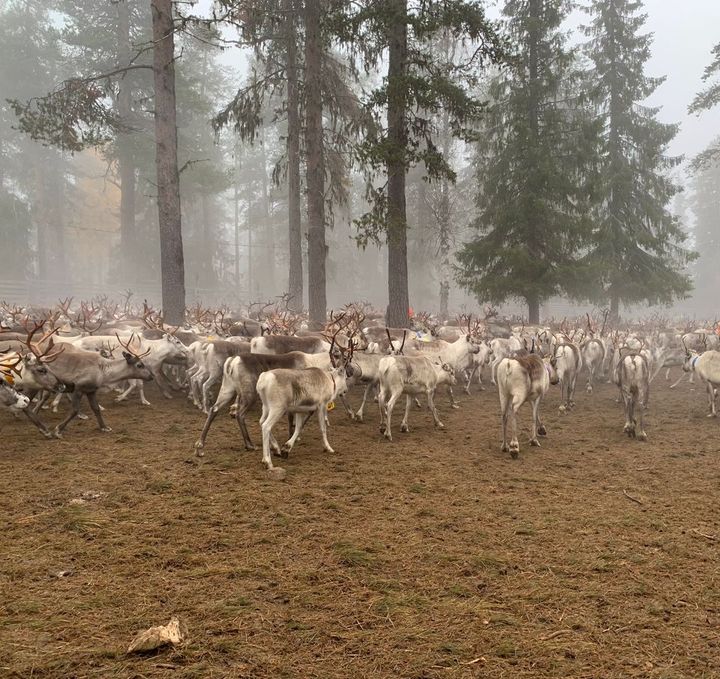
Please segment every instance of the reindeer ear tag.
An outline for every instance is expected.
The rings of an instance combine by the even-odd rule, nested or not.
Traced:
[[[326,407],[328,412],[334,410],[335,406],[335,402],[333,401],[329,401],[331,402],[328,402]]]
[[[8,373],[0,373],[0,374],[7,384],[11,385],[11,386],[15,384],[15,380],[12,374]]]

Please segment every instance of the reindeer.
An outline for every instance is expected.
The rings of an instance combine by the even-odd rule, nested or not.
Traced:
[[[29,331],[26,340],[27,352],[23,354],[15,352],[9,352],[3,355],[0,361],[0,377],[4,376],[6,381],[10,381],[17,392],[27,395],[30,401],[40,392],[63,392],[65,387],[48,367],[58,356],[64,350],[63,346],[49,346],[48,341],[56,330],[48,331],[36,344],[32,341],[34,334],[43,328],[45,323],[41,322]],[[33,409],[27,408],[22,411],[26,416],[46,438],[52,438],[52,433],[38,417]],[[45,350],[40,349],[44,344]]]
[[[12,385],[0,376],[0,406],[11,409],[13,411],[26,411],[31,400],[26,396],[16,391]]]
[[[412,345],[413,350],[419,354],[429,354],[439,356],[441,363],[446,363],[452,366],[454,375],[473,368],[473,357],[480,352],[480,345],[475,339],[472,333],[470,316],[467,316],[467,332],[454,342],[450,343],[440,340],[423,341],[419,340],[413,340]],[[452,409],[458,409],[459,407],[454,398],[452,387],[453,382],[447,387]]]
[[[280,451],[284,458],[289,454],[298,438],[307,419],[313,412],[317,412],[324,450],[330,453],[334,452],[327,439],[326,414],[329,403],[347,392],[347,379],[353,375],[351,364],[353,347],[351,342],[348,350],[341,349],[343,358],[337,363],[333,353],[334,342],[329,353],[332,369],[328,371],[317,368],[308,368],[300,370],[284,369],[275,369],[262,373],[258,379],[256,389],[262,403],[262,414],[260,420],[263,444],[263,460],[268,470],[272,470],[271,446],[277,450],[277,444],[272,436],[272,428],[286,414],[294,414],[295,424],[294,433]]]
[[[623,356],[622,351],[628,351],[627,346],[616,350],[619,358],[613,372],[613,381],[619,388],[624,405],[625,413],[625,423],[623,431],[630,437],[644,441],[648,438],[643,425],[643,416],[649,400],[649,384],[650,372],[647,359],[641,354],[632,349]]]
[[[576,344],[566,341],[558,344],[555,348],[555,351],[551,359],[551,364],[557,374],[561,388],[561,404],[559,407],[560,412],[566,412],[575,407],[574,397],[577,378],[582,366],[582,360],[580,352]]]
[[[152,340],[144,339],[132,332],[126,342],[116,332],[115,335],[97,335],[84,337],[73,341],[73,345],[81,349],[99,351],[104,349],[111,352],[122,347],[127,351],[127,346],[133,346],[133,352],[143,352],[142,356],[147,358],[144,362],[145,367],[150,370],[163,396],[169,399],[173,398],[169,390],[173,387],[163,373],[162,368],[164,364],[185,364],[188,357],[188,350],[179,339],[169,333],[164,333],[160,339]],[[139,391],[141,405],[149,406],[150,402],[145,397],[142,380],[131,382],[127,389],[116,398],[118,402],[124,401],[135,389]]]
[[[708,417],[717,417],[716,400],[717,390],[720,385],[720,351],[712,350],[701,352],[691,351],[683,341],[683,343],[686,353],[683,369],[684,373],[693,373],[698,375],[707,385],[707,389],[709,408]]]
[[[538,436],[547,436],[547,430],[540,420],[539,409],[541,401],[551,384],[557,384],[559,380],[558,374],[550,358],[542,359],[534,353],[517,352],[511,357],[502,358],[497,369],[497,380],[502,419],[502,452],[509,452],[513,458],[517,458],[520,450],[517,434],[517,413],[524,402],[530,402],[532,409],[532,429],[530,445],[540,447]],[[512,430],[512,437],[508,445],[507,439],[508,425]]]
[[[153,380],[152,373],[143,363],[142,358],[148,353],[137,355],[131,350],[129,342],[121,345],[125,348],[120,359],[108,359],[93,351],[88,351],[66,344],[63,351],[57,355],[53,365],[53,372],[71,394],[71,413],[54,430],[55,437],[60,438],[67,425],[79,414],[81,398],[85,395],[102,432],[109,432],[113,430],[105,424],[97,397],[97,391],[104,386],[130,379]]]
[[[392,442],[391,421],[394,405],[402,394],[406,394],[406,409],[401,425],[401,432],[409,432],[408,417],[413,395],[426,394],[428,407],[433,417],[435,426],[440,429],[444,428],[434,403],[434,395],[437,387],[443,384],[452,385],[456,383],[454,367],[438,358],[438,362],[434,363],[426,356],[385,356],[379,362],[380,388],[378,403],[380,410],[380,430],[385,437]]]
[[[264,354],[242,353],[227,360],[224,365],[222,382],[216,401],[207,414],[207,418],[199,439],[195,444],[196,456],[201,456],[210,427],[219,412],[235,400],[235,417],[247,451],[256,449],[250,438],[245,419],[246,414],[254,404],[257,396],[256,386],[260,375],[270,370],[279,369],[300,370],[310,368],[318,368],[324,370],[332,369],[335,358],[342,356],[342,349],[336,346],[333,336],[330,345],[334,354],[307,354],[300,352],[290,352],[286,354]]]

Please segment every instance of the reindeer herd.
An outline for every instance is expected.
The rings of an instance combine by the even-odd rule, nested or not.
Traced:
[[[327,433],[330,412],[338,400],[351,420],[363,423],[368,400],[378,401],[380,434],[392,442],[394,405],[405,395],[405,409],[399,432],[410,432],[410,413],[423,397],[437,428],[444,428],[435,399],[446,393],[451,408],[458,408],[453,389],[460,382],[468,395],[474,383],[483,391],[487,378],[498,389],[502,427],[502,450],[518,457],[517,413],[528,402],[532,415],[529,445],[536,446],[547,431],[541,419],[541,403],[551,385],[560,385],[560,413],[570,414],[574,410],[577,381],[584,369],[588,394],[601,379],[615,383],[624,411],[624,432],[632,438],[647,440],[643,419],[649,400],[650,384],[664,368],[667,381],[674,366],[684,370],[671,389],[688,373],[706,385],[710,416],[716,417],[717,388],[720,383],[720,346],[717,323],[676,327],[660,318],[622,328],[609,328],[607,312],[600,323],[591,317],[534,327],[500,320],[492,307],[477,316],[463,315],[454,322],[440,324],[429,314],[415,315],[412,328],[387,328],[368,304],[348,304],[338,313],[331,312],[324,327],[313,329],[304,314],[293,312],[286,297],[274,303],[251,305],[240,314],[194,306],[188,309],[184,326],[167,327],[161,314],[146,303],[136,307],[128,294],[122,305],[102,299],[74,304],[72,299],[62,300],[51,309],[0,305],[0,406],[27,420],[47,438],[60,438],[74,418],[88,418],[81,410],[84,397],[101,431],[109,432],[99,399],[112,392],[117,402],[136,397],[141,405],[150,406],[143,385],[153,380],[164,398],[183,393],[206,417],[194,449],[202,457],[210,429],[218,414],[229,408],[235,418],[246,449],[255,450],[245,419],[259,400],[261,406],[262,462],[273,471],[273,454],[287,457],[311,416],[316,413],[325,451],[332,452]],[[43,409],[67,410],[66,416],[52,431],[43,421]],[[272,431],[286,417],[291,433],[281,446]],[[352,386],[362,387],[362,401],[357,409],[349,403]]]

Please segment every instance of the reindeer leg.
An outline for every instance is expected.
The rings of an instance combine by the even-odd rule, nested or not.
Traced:
[[[268,470],[273,469],[272,458],[270,450],[272,435],[272,428],[284,414],[282,410],[278,410],[274,412],[267,411],[263,405],[263,412],[260,420],[261,424],[263,447],[262,460]]]
[[[715,389],[713,383],[707,382],[707,389],[709,405],[709,410],[708,417],[711,418],[717,417],[716,405],[715,400]]]
[[[304,418],[302,413],[295,413],[293,418],[294,420],[294,430],[292,434],[281,449],[281,457],[287,458],[289,453],[292,449],[300,434],[304,423]]]
[[[680,383],[680,382],[686,374],[684,371],[680,373],[680,377],[668,388],[673,389]]]
[[[410,395],[406,395],[406,405],[403,419],[401,423],[400,431],[405,433],[409,432],[408,420],[410,409],[412,404],[412,400]]]
[[[517,412],[522,404],[522,401],[516,396],[509,405],[508,412],[509,420],[512,430],[512,436],[509,447],[511,457],[516,458],[518,457],[520,450],[519,442],[517,436]]]
[[[200,457],[204,455],[203,450],[208,433],[211,426],[218,413],[230,403],[236,397],[235,389],[221,389],[221,390],[215,403],[208,413],[206,421],[199,438],[195,444],[196,455]],[[241,433],[245,436],[241,425]]]
[[[470,396],[470,388],[472,380],[474,376],[478,370],[478,365],[474,364],[466,380],[466,384],[464,388],[466,395]]]
[[[56,426],[54,432],[55,438],[62,438],[62,433],[67,426],[79,413],[80,403],[82,396],[82,392],[74,391],[70,397],[71,403],[71,413],[60,423]]]
[[[451,403],[451,407],[454,409],[459,409],[460,406],[459,406],[455,400],[452,388],[452,386],[448,385],[448,392],[450,399]]]
[[[396,402],[401,394],[399,393],[393,393],[390,397],[385,408],[385,419],[386,417],[384,434],[386,438],[390,441],[392,441],[391,426],[392,413]]]
[[[532,413],[532,417],[530,446],[540,447],[540,443],[538,439],[539,427],[539,411],[540,399],[536,399],[531,403]]]
[[[99,428],[103,432],[110,432],[113,430],[105,424],[101,410],[97,400],[97,396],[96,392],[88,392],[86,395],[91,409],[95,415]]]
[[[445,429],[444,424],[440,421],[437,409],[434,403],[434,390],[427,391],[428,406],[433,416],[435,427],[441,429]]]
[[[29,408],[25,408],[22,412],[38,429],[45,437],[49,439],[53,438],[53,434],[41,420],[37,416],[34,411]]]
[[[359,422],[363,422],[363,418],[364,408],[370,391],[373,386],[376,386],[371,382],[366,385],[365,391],[364,389],[363,399],[360,407],[356,414],[354,419]]]
[[[323,448],[325,452],[329,453],[333,453],[335,452],[330,445],[327,436],[327,423],[326,416],[327,408],[322,406],[318,410],[318,418],[323,444]]]
[[[161,392],[166,399],[172,399],[173,397],[171,392],[172,386],[162,370],[162,366],[151,370],[156,383]]]
[[[502,439],[501,452],[509,452],[507,440],[507,432],[509,417],[508,400],[505,394],[501,390],[500,397],[502,428]]]

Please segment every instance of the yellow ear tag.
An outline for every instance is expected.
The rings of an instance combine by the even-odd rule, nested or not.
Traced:
[[[10,374],[9,373],[7,374],[3,374],[3,377],[6,382],[11,385],[14,385],[15,381],[14,377]]]
[[[327,411],[332,411],[335,407],[335,402],[333,401],[331,401],[327,403]]]

